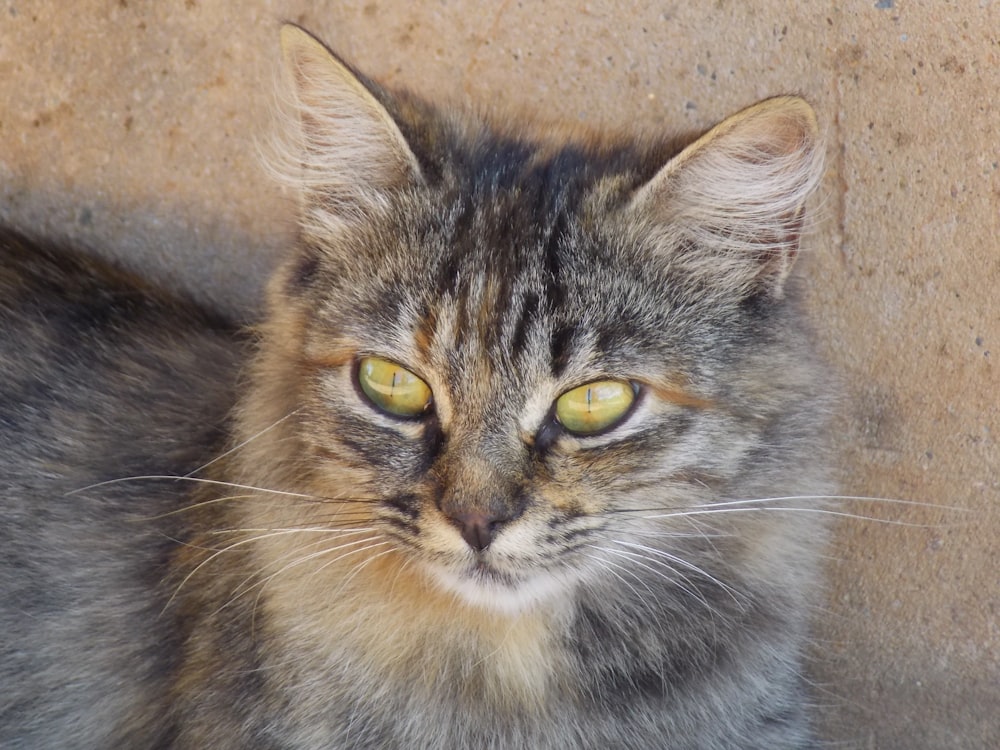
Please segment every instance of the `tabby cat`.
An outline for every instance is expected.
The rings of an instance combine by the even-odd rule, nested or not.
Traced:
[[[798,97],[774,98],[742,111],[679,151],[668,140],[526,137],[520,128],[436,109],[408,95],[392,95],[348,68],[303,30],[286,26],[281,36],[295,116],[279,170],[301,195],[300,241],[270,285],[267,319],[249,336],[194,305],[67,251],[5,232],[0,277],[0,424],[2,511],[0,530],[0,746],[7,748],[401,748],[414,749],[801,748],[814,746],[801,661],[825,531],[814,498],[829,493],[821,458],[829,388],[797,306],[792,267],[821,159],[814,112]]]

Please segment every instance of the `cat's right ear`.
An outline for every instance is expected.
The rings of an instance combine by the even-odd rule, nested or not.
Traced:
[[[315,38],[297,26],[285,25],[281,31],[281,46],[289,81],[293,112],[297,119],[298,141],[285,147],[279,168],[286,182],[299,190],[314,210],[321,207],[326,223],[364,221],[371,211],[385,204],[387,193],[422,181],[420,166],[394,119],[359,76]]]

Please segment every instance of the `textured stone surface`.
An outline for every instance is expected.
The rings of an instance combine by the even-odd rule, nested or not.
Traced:
[[[214,2],[192,0],[15,0],[0,7],[0,220],[71,237],[252,319],[265,273],[289,238],[294,205],[260,171],[255,153],[268,128],[280,20],[300,21],[368,73],[433,98],[504,107],[591,126],[634,127],[694,132],[750,102],[775,93],[802,92],[816,104],[830,143],[821,220],[805,262],[818,334],[843,377],[849,398],[838,430],[847,492],[926,504],[853,503],[847,512],[883,520],[843,520],[833,552],[831,595],[821,618],[819,700],[831,708],[831,735],[849,747],[907,749],[1000,747],[1000,380],[1000,99],[1000,3],[824,2],[788,4],[776,1],[699,3],[406,1]]]

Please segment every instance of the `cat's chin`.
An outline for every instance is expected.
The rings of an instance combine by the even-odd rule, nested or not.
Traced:
[[[434,565],[428,568],[429,574],[437,585],[455,596],[467,605],[509,616],[521,615],[569,596],[576,582],[548,572],[536,573],[524,576],[515,576],[488,566],[478,565],[458,571]]]

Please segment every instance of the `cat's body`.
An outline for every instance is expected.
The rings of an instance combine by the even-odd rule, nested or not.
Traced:
[[[166,515],[186,504],[187,486],[162,481],[84,488],[106,480],[149,474],[184,475],[225,445],[225,422],[233,400],[239,348],[232,329],[105,267],[4,234],[0,264],[0,489],[2,499],[0,546],[0,746],[7,748],[76,747],[144,747],[166,717],[164,697],[177,663],[179,636],[174,619],[165,612],[162,581],[185,519]]]
[[[819,170],[813,115],[799,99],[770,101],[729,120],[672,160],[665,146],[538,143],[372,93],[306,35],[289,28],[283,40],[301,112],[302,245],[272,282],[269,318],[234,398],[244,344],[212,319],[93,266],[30,251],[17,238],[6,240],[2,290],[3,608],[0,618],[0,745],[7,747],[366,748],[799,748],[811,746],[801,655],[824,532],[814,501],[780,499],[828,493],[819,453],[827,386],[811,353],[786,275],[797,250],[804,200]]]

